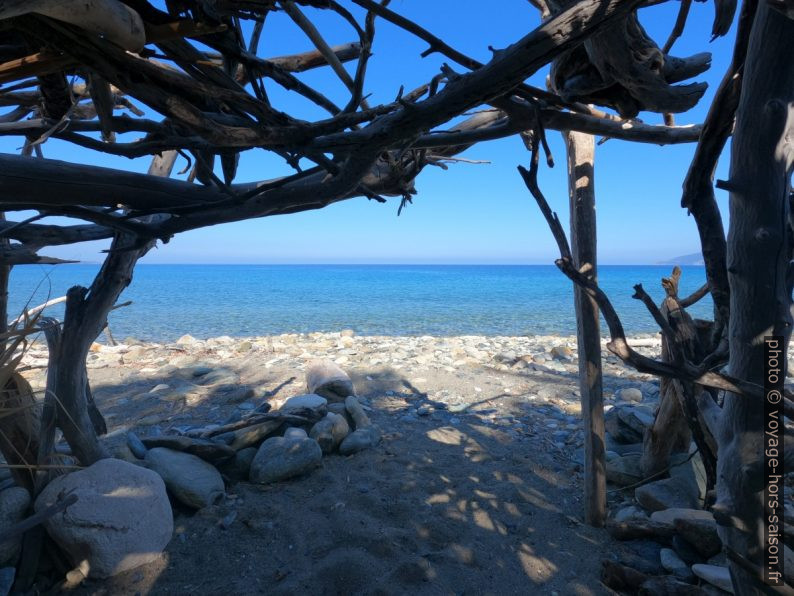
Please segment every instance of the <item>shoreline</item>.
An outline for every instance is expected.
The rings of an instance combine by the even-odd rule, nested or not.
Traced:
[[[180,593],[197,580],[205,592],[247,593],[249,565],[255,562],[263,577],[279,578],[267,587],[272,594],[320,593],[341,576],[345,586],[380,584],[407,594],[422,586],[444,587],[444,592],[490,591],[494,581],[484,569],[500,568],[499,592],[520,593],[529,589],[599,595],[600,558],[621,548],[601,531],[581,525],[583,457],[576,340],[573,336],[494,337],[362,336],[346,332],[294,334],[248,338],[219,337],[201,340],[186,336],[166,345],[131,341],[114,346],[94,344],[87,363],[92,392],[110,432],[100,440],[114,457],[141,465],[126,443],[129,430],[142,438],[186,434],[195,429],[223,426],[267,404],[275,411],[290,397],[306,393],[305,366],[315,358],[329,358],[350,374],[359,402],[383,436],[379,446],[351,456],[327,455],[318,471],[262,488],[243,479],[226,481],[226,499],[197,513],[174,507],[175,534],[162,557],[146,566],[85,587],[84,595],[103,589],[111,593]],[[605,411],[624,404],[646,418],[658,395],[658,381],[633,371],[604,352]],[[44,388],[47,346],[36,343],[26,355],[22,365],[38,365],[24,373],[37,392]],[[588,539],[565,544],[532,538],[552,535],[564,524],[574,525]],[[196,552],[211,561],[232,554],[224,577],[209,574]],[[649,335],[631,340],[646,355],[658,355],[660,339]],[[626,507],[622,493],[609,494],[610,509]]]

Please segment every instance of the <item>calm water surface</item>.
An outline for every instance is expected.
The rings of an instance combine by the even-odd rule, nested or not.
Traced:
[[[120,299],[134,304],[110,313],[110,329],[119,339],[130,335],[146,340],[171,341],[186,333],[203,338],[223,335],[248,336],[294,332],[335,331],[349,327],[364,335],[485,335],[570,334],[575,332],[571,283],[553,266],[305,265],[142,265],[136,268],[133,282]],[[670,273],[670,266],[601,266],[598,279],[619,312],[628,333],[658,331],[641,302],[632,299],[633,285],[640,282],[658,303],[663,295],[659,280]],[[18,314],[27,302],[33,306],[64,293],[73,284],[89,285],[99,266],[82,264],[53,267],[27,266],[13,269],[10,290],[10,314]],[[706,281],[703,267],[683,267],[681,295],[689,294]],[[693,316],[710,318],[712,303],[708,297],[691,309]],[[50,309],[51,316],[62,317],[62,306]]]

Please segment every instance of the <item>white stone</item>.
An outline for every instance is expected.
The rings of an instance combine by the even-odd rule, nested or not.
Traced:
[[[170,540],[173,529],[173,516],[163,480],[154,472],[119,459],[103,459],[87,468],[56,478],[48,484],[36,500],[35,509],[39,511],[54,504],[62,494],[75,494],[78,501],[46,521],[45,526],[50,535],[70,558],[73,564],[87,569],[90,576],[100,578],[108,577],[156,560]]]
[[[315,409],[321,409],[327,406],[327,399],[321,396],[314,394],[305,394],[292,397],[286,400],[283,405],[278,409],[281,411],[285,411],[304,408]]]
[[[727,567],[704,564],[693,564],[692,569],[693,573],[701,579],[731,594],[734,594],[730,573]]]

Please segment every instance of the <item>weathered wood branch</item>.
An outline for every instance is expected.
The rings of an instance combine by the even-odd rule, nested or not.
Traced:
[[[5,0],[0,7],[0,19],[5,19],[29,13],[36,13],[76,25],[86,30],[108,39],[126,50],[136,52],[142,49],[146,41],[146,35],[142,19],[136,12],[118,0],[83,0],[79,2],[63,2],[47,0]]]

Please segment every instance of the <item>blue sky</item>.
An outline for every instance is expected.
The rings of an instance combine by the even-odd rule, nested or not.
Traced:
[[[489,164],[452,163],[447,171],[428,166],[416,181],[418,196],[397,218],[397,198],[384,205],[363,199],[353,199],[321,210],[223,225],[182,234],[146,255],[146,263],[469,263],[548,264],[558,255],[549,230],[516,171],[516,165],[528,163],[528,154],[518,137],[480,144],[461,156],[473,160],[488,160]],[[645,264],[700,251],[694,222],[679,205],[681,186],[695,145],[658,147],[613,140],[597,147],[595,172],[600,262],[606,264]],[[487,46],[503,47],[519,39],[539,23],[537,12],[527,0],[499,0],[498,9],[485,10],[475,0],[394,0],[390,8],[416,21],[460,50],[484,62],[491,57]],[[366,89],[373,103],[393,100],[401,84],[409,90],[429,80],[446,60],[442,56],[419,57],[427,46],[379,18]],[[730,59],[735,26],[727,37],[709,43],[713,4],[694,2],[684,35],[671,52],[679,57],[709,50],[713,55],[712,69],[695,79],[709,82],[709,89],[698,107],[675,118],[679,124],[701,122]],[[270,15],[260,45],[260,56],[275,56],[312,49],[311,44],[283,13]],[[544,192],[567,226],[566,157],[559,132],[548,132],[557,167],[542,169],[540,180]],[[43,147],[45,157],[145,172],[149,159],[132,160],[103,155],[50,139]],[[280,161],[257,149],[243,156],[236,182],[272,178],[290,171]],[[660,45],[665,43],[680,3],[670,2],[640,11],[642,23]],[[312,105],[270,83],[266,89],[277,107],[306,119],[326,117]],[[355,35],[339,17],[305,8],[330,44],[354,41]],[[343,106],[349,95],[328,68],[300,75]],[[93,262],[100,260],[103,243],[45,249],[44,254]],[[17,138],[0,138],[0,152],[16,152],[23,142]],[[717,190],[717,199],[727,219],[727,194]],[[545,87],[546,68],[531,80],[536,86]],[[727,150],[718,169],[718,177],[727,177]],[[661,123],[660,114],[641,114],[645,122]],[[137,135],[123,135],[120,140],[133,140]],[[363,13],[354,6],[350,10],[359,17]],[[152,118],[152,111],[138,104]]]

